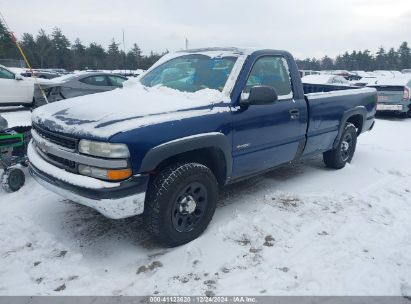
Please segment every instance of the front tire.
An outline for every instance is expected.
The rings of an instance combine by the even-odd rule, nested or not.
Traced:
[[[323,160],[327,167],[335,169],[340,169],[345,167],[346,163],[352,162],[351,161],[355,152],[357,140],[357,131],[354,125],[348,122],[345,126],[344,131],[338,144],[336,148],[327,152],[323,153]]]
[[[165,246],[170,247],[178,246],[189,242],[200,236],[207,227],[215,212],[218,195],[218,183],[212,171],[207,167],[198,163],[185,163],[181,164],[175,164],[166,168],[159,173],[150,184],[147,193],[147,198],[145,204],[145,210],[143,215],[145,228],[156,241]]]

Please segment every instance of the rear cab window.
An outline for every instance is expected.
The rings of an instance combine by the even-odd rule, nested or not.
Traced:
[[[260,58],[255,62],[253,67],[250,73],[245,87],[243,91],[245,93],[249,93],[252,87],[259,85],[269,86],[275,89],[277,93],[279,100],[285,100],[292,99],[293,97],[292,85],[289,68],[287,62],[285,58],[281,56],[265,56]]]

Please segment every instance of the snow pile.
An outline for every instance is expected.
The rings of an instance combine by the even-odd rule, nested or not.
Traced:
[[[9,128],[19,126],[30,126],[31,124],[31,112],[26,110],[21,110],[18,108],[14,107],[14,109],[10,108],[5,111],[6,109],[4,108],[0,109],[3,111],[0,111],[0,115],[8,121],[8,126]]]
[[[219,206],[209,227],[201,237],[186,245],[173,249],[161,248],[152,243],[142,228],[141,219],[109,220],[91,209],[70,202],[46,190],[27,176],[27,184],[17,193],[7,194],[0,191],[0,227],[2,234],[0,241],[0,295],[150,295],[154,293],[161,295],[380,295],[411,296],[411,156],[411,142],[405,138],[411,127],[411,120],[380,119],[372,132],[364,134],[359,138],[357,150],[352,163],[342,170],[326,169],[319,156],[225,188],[220,195]]]
[[[36,109],[33,113],[33,121],[39,123],[46,121],[55,128],[70,134],[91,134],[95,136],[106,137],[143,125],[151,124],[159,120],[169,120],[173,118],[165,114],[173,113],[174,120],[184,118],[184,111],[192,110],[209,111],[215,103],[228,101],[228,97],[217,90],[205,89],[192,93],[178,91],[165,87],[158,87],[148,88],[130,80],[125,83],[125,88],[98,94],[94,94],[60,101]]]

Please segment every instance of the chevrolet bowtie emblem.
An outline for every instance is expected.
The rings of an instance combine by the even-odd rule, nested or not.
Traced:
[[[40,150],[45,153],[49,152],[48,151],[48,148],[46,144],[43,142],[38,142],[37,145]]]

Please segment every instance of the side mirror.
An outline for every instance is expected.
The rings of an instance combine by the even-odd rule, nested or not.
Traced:
[[[17,81],[23,80],[23,77],[19,75],[16,74],[15,76],[15,80],[19,80]]]
[[[251,88],[250,93],[248,94],[243,93],[240,102],[241,107],[242,106],[257,105],[264,105],[271,104],[277,101],[278,101],[278,96],[276,90],[269,86],[259,85]]]

